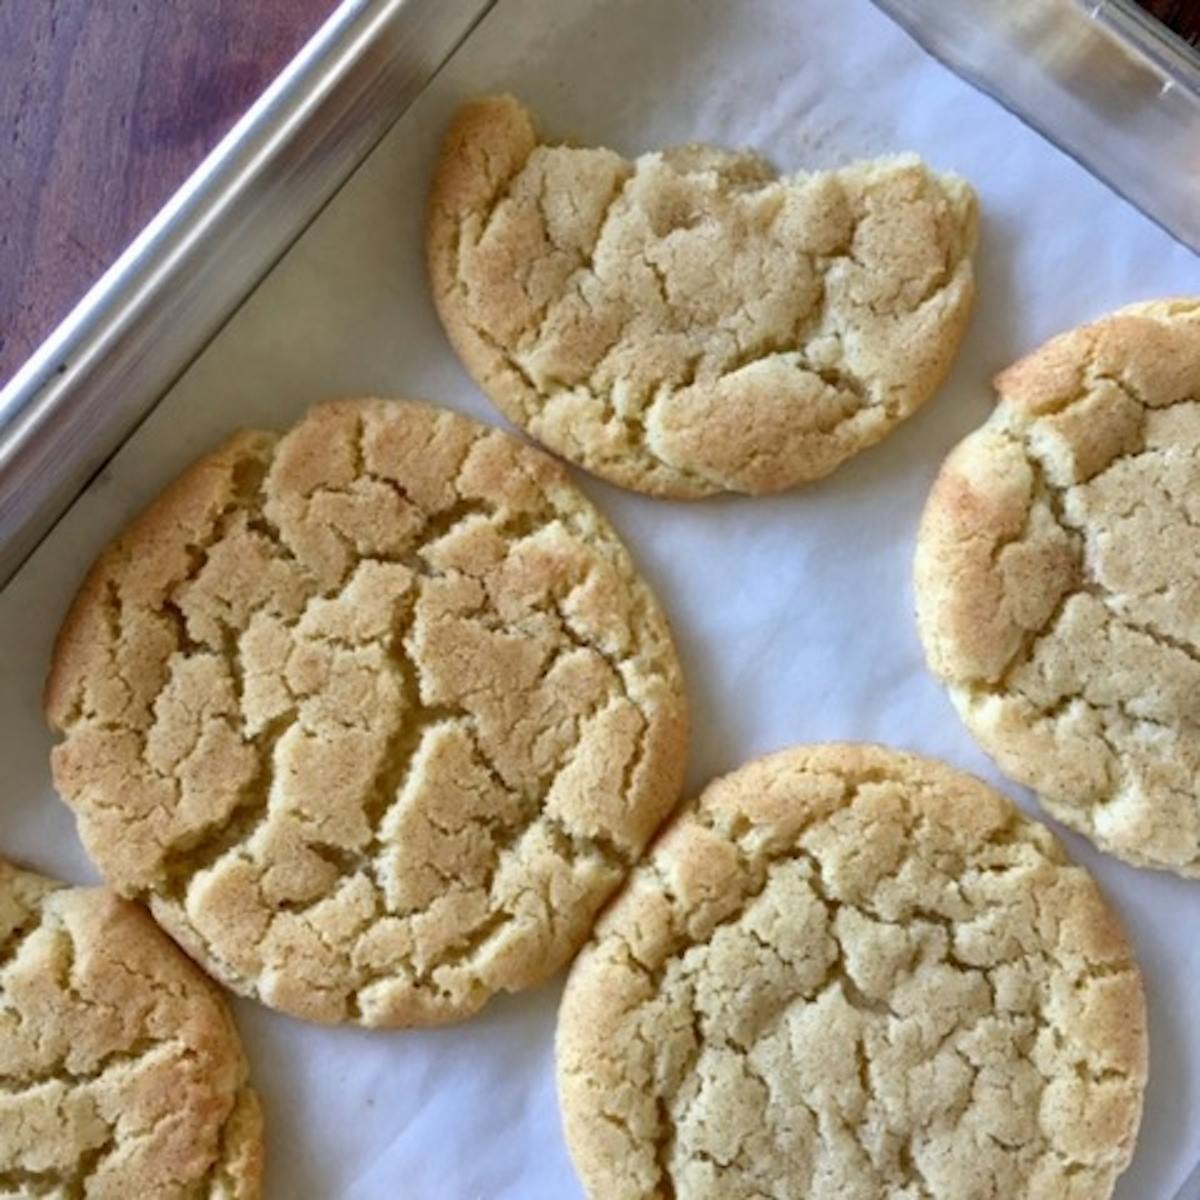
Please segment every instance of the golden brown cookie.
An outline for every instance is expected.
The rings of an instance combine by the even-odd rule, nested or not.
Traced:
[[[52,755],[56,784],[76,812],[88,852],[121,893],[146,898],[156,916],[201,963],[236,990],[297,1016],[370,1025],[430,1023],[465,1018],[497,991],[530,987],[558,969],[586,937],[595,913],[676,799],[686,751],[686,710],[680,673],[666,622],[615,533],[552,460],[503,433],[427,404],[348,400],[319,406],[288,434],[240,433],[193,467],[99,558],[62,628],[47,689],[47,718],[65,736]]]
[[[915,567],[919,623],[931,669],[944,681],[970,729],[1007,774],[1036,790],[1049,813],[1129,862],[1200,876],[1200,410],[1200,300],[1178,300],[1138,305],[1056,338],[996,378],[1000,400],[990,420],[953,450],[943,467],[922,521]]]
[[[0,1191],[9,1196],[95,1197],[99,1200],[252,1200],[262,1194],[262,1118],[238,1035],[217,990],[139,908],[101,888],[71,888],[0,861]]]
[[[553,451],[617,484],[651,494],[688,498],[723,492],[769,493],[819,478],[884,436],[932,395],[949,369],[970,313],[978,211],[971,188],[958,177],[934,174],[912,155],[783,178],[756,155],[693,145],[627,160],[612,151],[543,142],[529,113],[512,97],[492,97],[465,104],[445,137],[431,193],[426,241],[434,298],[451,340],[472,376],[506,415]]]
[[[557,1046],[559,1086],[567,1140],[587,1193],[598,1200],[995,1200],[1103,1200],[1130,1159],[1140,1119],[1147,1068],[1146,1016],[1140,973],[1120,924],[1085,870],[1070,863],[1055,837],[982,782],[938,762],[874,745],[828,745],[793,749],[752,763],[716,781],[669,823],[604,916],[571,971],[560,1012]]]

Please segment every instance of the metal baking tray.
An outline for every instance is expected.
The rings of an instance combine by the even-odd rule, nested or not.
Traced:
[[[343,0],[331,17],[0,394],[0,587],[6,582],[51,525],[410,104],[497,0]],[[1128,0],[873,0],[935,57],[1025,119],[1192,248],[1200,251],[1200,54]]]
[[[12,577],[47,531],[223,326],[481,20],[497,0],[344,0],[323,28],[0,394],[0,588]],[[1189,245],[1200,248],[1200,176],[1195,170],[1200,79],[1193,56],[1128,3],[1050,0],[874,0],[935,56],[1010,107]],[[1175,1200],[1200,1200],[1200,1167],[1176,1194]],[[1091,69],[1099,61],[1104,86]]]
[[[1200,250],[1200,52],[1130,0],[874,0],[927,50],[968,81],[1009,108],[1194,250]]]
[[[303,49],[0,393],[0,587],[6,582],[51,525],[379,141],[496,0],[344,0]]]

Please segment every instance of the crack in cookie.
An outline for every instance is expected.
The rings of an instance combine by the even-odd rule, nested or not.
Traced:
[[[0,1186],[7,1194],[77,1198],[94,1195],[175,1196],[206,1200],[252,1200],[262,1194],[262,1117],[235,1028],[218,992],[141,910],[102,888],[70,888],[0,861],[0,935],[9,953],[0,967]]]
[[[320,406],[288,435],[239,434],[187,473],[97,562],[63,627],[47,692],[47,718],[66,735],[52,756],[57,786],[77,813],[87,850],[119,891],[142,897],[176,939],[228,986],[298,1016],[376,1024],[426,1024],[468,1016],[497,991],[529,987],[557,970],[585,937],[593,916],[677,797],[687,741],[681,677],[665,620],[615,534],[551,460],[500,432],[428,405],[349,400]]]
[[[728,491],[762,494],[823,477],[855,453],[877,442],[932,395],[948,371],[970,313],[977,217],[974,194],[959,177],[932,174],[914,155],[782,178],[757,156],[692,145],[626,160],[611,151],[542,142],[527,111],[511,97],[492,97],[464,105],[445,138],[430,198],[427,249],[435,300],[447,331],[466,367],[506,415],[559,454],[625,488],[684,498]]]
[[[715,782],[670,821],[604,916],[571,971],[560,1012],[557,1045],[559,1088],[568,1143],[588,1195],[613,1200],[758,1200],[844,1200],[848,1195],[926,1200],[983,1200],[999,1195],[1104,1200],[1132,1155],[1148,1067],[1141,975],[1120,925],[1085,871],[1069,862],[1055,838],[978,780],[936,762],[880,747],[837,745],[801,748],[759,760]]]
[[[953,450],[943,467],[922,519],[915,568],[919,623],[929,662],[974,734],[1008,774],[1036,791],[1049,813],[1129,862],[1200,876],[1200,514],[1193,498],[1200,493],[1200,304],[1179,300],[1137,305],[1053,340],[997,378],[1000,401],[990,420]]]

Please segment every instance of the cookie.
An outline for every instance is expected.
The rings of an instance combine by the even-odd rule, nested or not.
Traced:
[[[977,219],[975,195],[958,177],[934,174],[911,154],[784,178],[754,154],[693,145],[628,160],[611,151],[543,142],[527,110],[509,96],[469,102],[457,115],[444,141],[430,198],[426,243],[434,297],[449,337],[470,373],[503,413],[556,453],[618,485],[656,495],[690,499],[720,492],[767,493],[817,479],[880,439],[930,398],[948,370],[970,314]]]
[[[826,745],[793,749],[752,763],[713,783],[669,823],[605,915],[572,969],[560,1013],[557,1040],[559,1090],[568,1144],[588,1196],[609,1200],[849,1200],[992,1200],[1096,1200],[1108,1196],[1134,1150],[1147,1072],[1146,1014],[1140,974],[1125,935],[1087,872],[1069,862],[1056,838],[979,780],[934,761],[873,745]]]
[[[1200,875],[1200,540],[1200,301],[1176,300],[1135,306],[1056,338],[996,378],[999,402],[991,418],[952,452],[941,470],[922,519],[915,569],[919,624],[930,666],[945,684],[969,728],[1007,774],[1034,789],[1049,813],[1129,863]]]
[[[217,990],[139,908],[103,888],[74,888],[0,862],[0,1191],[7,1196],[246,1200],[261,1196],[262,1117],[236,1030]]]
[[[468,1017],[494,993],[530,987],[559,969],[585,938],[595,915],[677,797],[686,749],[686,712],[680,673],[666,622],[615,533],[552,460],[503,433],[429,405],[373,400],[322,404],[287,435],[241,432],[188,471],[106,550],[88,577],[60,633],[47,690],[47,719],[64,737],[52,754],[55,783],[75,811],[87,850],[118,891],[141,899],[196,959],[233,989],[300,1018],[379,1025],[426,1024]]]

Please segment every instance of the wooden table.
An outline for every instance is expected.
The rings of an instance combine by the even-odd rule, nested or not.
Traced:
[[[331,0],[0,0],[0,384],[5,381],[68,311],[336,5]],[[1142,0],[1184,36],[1200,40],[1200,4],[1194,0]]]
[[[337,4],[331,0],[0,0],[0,383],[5,382],[159,208]]]

